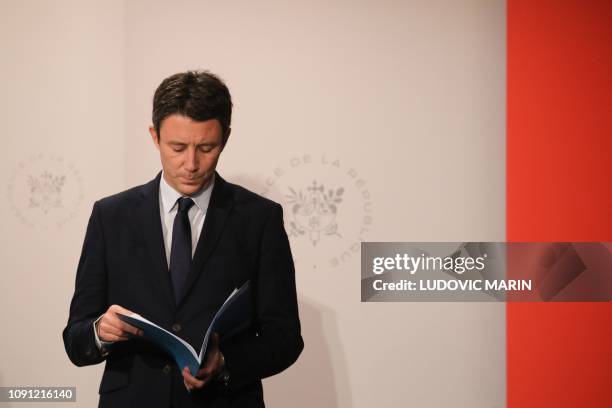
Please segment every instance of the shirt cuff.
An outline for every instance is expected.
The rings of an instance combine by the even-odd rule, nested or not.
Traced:
[[[109,342],[100,340],[97,333],[96,326],[98,322],[102,317],[103,315],[100,316],[100,317],[93,322],[93,326],[95,341],[97,347],[103,356],[105,356],[109,353],[109,349],[112,344],[114,344],[114,342]]]

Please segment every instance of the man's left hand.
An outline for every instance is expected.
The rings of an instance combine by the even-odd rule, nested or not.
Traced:
[[[217,333],[213,333],[207,354],[207,357],[203,368],[198,371],[195,377],[191,375],[190,371],[188,367],[184,367],[182,373],[185,385],[189,393],[190,392],[195,389],[200,389],[217,376],[223,368],[225,363],[224,357],[219,348],[219,337]]]

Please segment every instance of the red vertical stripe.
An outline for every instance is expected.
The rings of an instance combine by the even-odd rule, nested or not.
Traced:
[[[546,0],[508,0],[508,36],[507,237],[509,241],[612,241],[612,1]],[[527,304],[509,303],[507,307],[508,373],[508,407],[612,407],[612,306],[608,303]]]

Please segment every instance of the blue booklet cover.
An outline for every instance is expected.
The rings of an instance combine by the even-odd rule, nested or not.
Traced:
[[[247,328],[251,324],[252,316],[249,280],[242,287],[233,291],[218,310],[206,332],[199,354],[195,350],[190,344],[154,323],[137,314],[128,315],[118,314],[119,319],[143,330],[143,334],[141,338],[151,342],[173,356],[179,368],[188,367],[192,375],[195,376],[203,362],[206,355],[206,350],[212,333],[217,332],[221,340],[232,336]]]

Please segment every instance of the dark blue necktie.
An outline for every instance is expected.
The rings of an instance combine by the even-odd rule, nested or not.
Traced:
[[[185,283],[190,270],[192,249],[191,232],[190,222],[188,216],[188,211],[194,203],[191,198],[182,197],[178,199],[178,210],[173,225],[172,240],[170,258],[170,270],[176,303],[179,303],[183,295]]]

